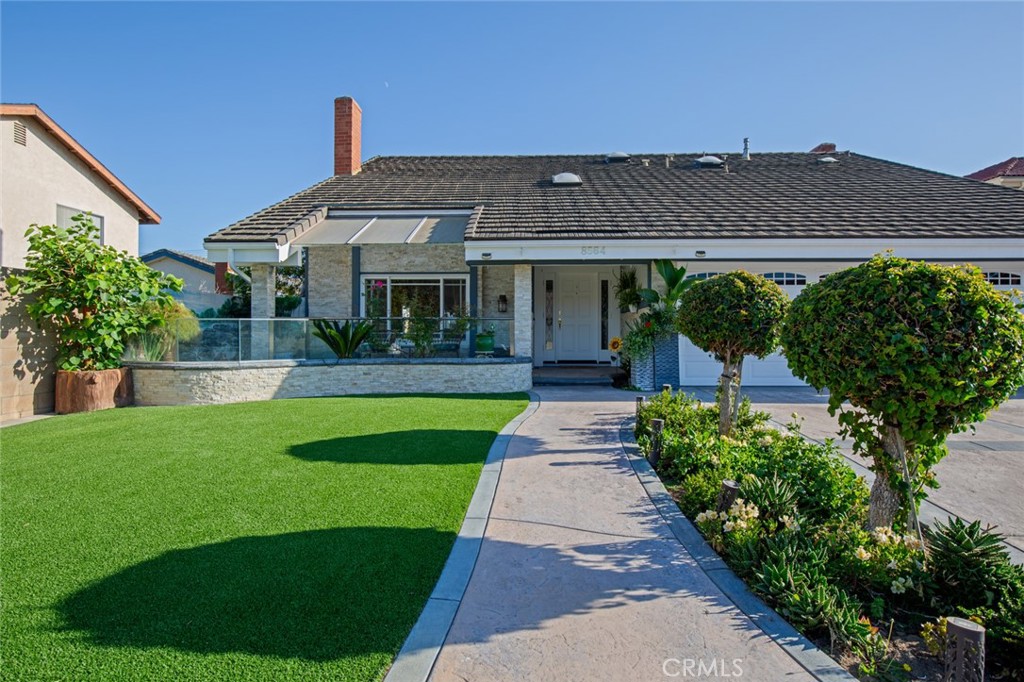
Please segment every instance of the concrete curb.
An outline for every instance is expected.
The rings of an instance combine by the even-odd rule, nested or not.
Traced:
[[[453,622],[476,564],[509,442],[516,431],[539,408],[540,396],[529,390],[530,402],[525,410],[503,427],[494,440],[487,456],[463,523],[438,581],[421,614],[404,643],[385,678],[385,682],[425,682],[430,675],[437,657]]]
[[[699,567],[730,601],[760,629],[811,675],[817,679],[829,682],[856,682],[856,678],[848,673],[749,590],[743,580],[732,572],[721,557],[709,546],[695,526],[682,513],[634,441],[632,431],[633,417],[627,417],[620,425],[620,444],[634,472],[651,500],[677,540],[694,559]]]

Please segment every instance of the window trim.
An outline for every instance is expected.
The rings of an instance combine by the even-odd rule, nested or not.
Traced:
[[[55,210],[55,224],[59,227],[63,227],[60,223],[61,217],[61,209],[68,211],[72,217],[79,215],[88,216],[93,219],[93,224],[99,228],[99,244],[102,245],[106,243],[105,236],[105,231],[106,223],[105,216],[91,211],[80,209],[57,202]],[[97,219],[100,221],[97,226]]]

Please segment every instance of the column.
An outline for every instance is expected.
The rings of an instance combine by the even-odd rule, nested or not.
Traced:
[[[533,271],[532,266],[527,264],[517,264],[513,266],[514,290],[514,322],[513,339],[515,355],[519,357],[533,357]]]
[[[274,318],[276,309],[276,267],[268,264],[252,264],[251,269],[251,308],[250,351],[246,359],[257,360],[273,359],[273,323],[264,318]],[[239,331],[244,334],[244,329]]]

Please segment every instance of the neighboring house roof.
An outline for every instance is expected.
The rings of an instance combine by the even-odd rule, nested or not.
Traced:
[[[148,264],[153,262],[162,258],[167,258],[209,273],[214,275],[215,271],[215,263],[203,257],[184,252],[168,249],[160,249],[155,251],[148,253],[140,257],[143,262]]]
[[[9,116],[21,116],[34,118],[39,124],[59,141],[117,192],[139,212],[141,224],[159,224],[162,218],[78,142],[35,104],[0,104],[0,115]]]
[[[1024,193],[848,152],[827,156],[817,153],[760,153],[747,162],[734,153],[723,168],[696,168],[697,154],[676,154],[666,168],[666,154],[636,154],[626,163],[605,163],[605,155],[577,156],[382,157],[370,159],[356,176],[334,176],[211,235],[206,242],[287,242],[324,219],[323,207],[378,210],[428,207],[475,208],[477,212],[466,229],[466,240],[798,238],[905,238],[1024,237]],[[582,185],[554,186],[551,177],[564,171],[580,176]]]
[[[1012,157],[1006,160],[970,174],[964,177],[974,180],[987,181],[1000,177],[1024,177],[1024,157]]]

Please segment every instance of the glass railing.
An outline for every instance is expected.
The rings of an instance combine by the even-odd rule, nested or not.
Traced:
[[[220,319],[200,318],[177,321],[135,338],[129,345],[126,355],[127,360],[158,362],[232,362],[286,359],[293,360],[332,360],[342,358],[441,358],[510,357],[514,356],[512,319],[424,318],[326,319],[285,318],[251,319],[224,318]]]

